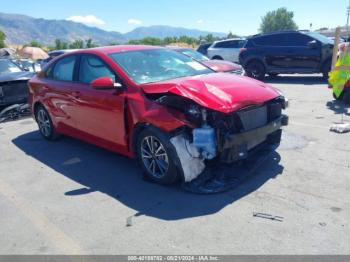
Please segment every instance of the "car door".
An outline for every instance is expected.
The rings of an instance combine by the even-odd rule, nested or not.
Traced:
[[[321,43],[306,35],[301,33],[287,33],[286,36],[286,43],[288,58],[288,67],[293,68],[307,69],[312,70],[317,68],[320,63],[321,55]],[[315,46],[309,46],[310,41],[315,41]]]
[[[265,62],[269,69],[280,68],[284,68],[288,67],[287,47],[284,46],[285,38],[285,34],[283,33],[281,34],[275,34],[258,37],[253,40],[255,46],[260,50],[260,54],[264,57]]]
[[[73,115],[76,109],[76,101],[77,89],[79,88],[79,84],[74,80],[74,71],[76,70],[77,62],[77,55],[72,55],[70,56],[64,57],[59,60],[53,65],[46,70],[44,81],[41,83],[41,87],[43,94],[44,103],[49,109],[51,116],[56,123],[58,127],[67,127],[74,128],[75,126]]]
[[[90,84],[94,80],[100,77],[109,77],[118,82],[121,82],[113,71],[102,59],[97,56],[89,54],[82,54],[80,58],[78,77],[79,81],[79,96],[77,105],[77,109],[74,113],[74,117],[76,124],[76,128],[82,132],[97,139],[98,143],[111,143],[121,147],[126,146],[124,116],[124,110],[125,98],[124,94],[112,89],[101,90],[93,89]]]
[[[223,59],[229,61],[234,62],[238,62],[238,58],[241,46],[239,48],[240,40],[228,40],[230,41],[225,41],[221,43],[220,47],[222,48],[222,53]]]

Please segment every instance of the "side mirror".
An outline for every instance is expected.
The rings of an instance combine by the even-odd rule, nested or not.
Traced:
[[[97,89],[101,89],[99,90],[106,89],[118,89],[122,88],[122,85],[120,83],[116,83],[109,77],[99,77],[91,82],[91,84],[92,88]]]
[[[315,40],[308,42],[307,46],[308,44],[308,48],[312,49],[316,49],[318,47],[317,42],[318,41]]]

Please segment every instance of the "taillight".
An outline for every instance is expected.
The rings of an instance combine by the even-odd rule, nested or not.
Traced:
[[[241,48],[240,51],[240,53],[247,51],[247,48]]]

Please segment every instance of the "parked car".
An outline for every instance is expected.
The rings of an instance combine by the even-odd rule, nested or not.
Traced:
[[[282,109],[287,107],[287,101],[279,91],[266,84],[247,77],[224,73],[217,73],[188,57],[175,51],[160,47],[127,45],[82,50],[63,55],[51,61],[44,70],[29,81],[30,96],[29,103],[33,115],[38,124],[41,135],[46,139],[53,140],[59,133],[74,137],[130,157],[136,157],[146,174],[152,181],[163,184],[170,184],[180,179],[190,181],[197,177],[204,169],[207,161],[219,161],[230,163],[245,159],[254,148],[265,145],[279,145],[281,137],[281,127],[287,124],[287,117],[282,114]]]
[[[322,73],[324,77],[327,77],[331,67],[331,62],[334,42],[327,37],[315,32],[283,31],[273,33],[256,35],[249,38],[240,53],[239,59],[247,74],[247,75],[261,80],[268,74],[271,76],[276,76],[281,73]]]
[[[227,61],[214,60],[210,60],[209,58],[198,52],[190,48],[171,47],[167,47],[174,50],[192,58],[197,61],[205,65],[213,70],[217,72],[226,72],[233,73],[239,75],[243,75],[244,71],[242,67],[238,64]]]
[[[201,43],[197,49],[197,53],[198,52],[206,56],[208,55],[207,52],[208,48],[213,44],[211,43],[202,43],[202,45]]]
[[[241,38],[236,38],[234,39],[230,39],[219,41],[214,42],[208,49],[207,51],[208,53],[208,57],[211,59],[221,60],[225,60],[237,63],[239,60],[239,55],[241,48],[245,45],[246,41],[245,39]]]
[[[28,96],[28,90],[27,83],[29,79],[33,76],[33,73],[24,71],[16,64],[9,59],[0,59],[0,107],[8,106],[14,104],[27,102]]]
[[[20,66],[22,70],[32,72],[37,72],[41,71],[41,67],[40,63],[34,62],[33,60],[29,59],[13,59],[12,61],[16,63],[19,67]]]

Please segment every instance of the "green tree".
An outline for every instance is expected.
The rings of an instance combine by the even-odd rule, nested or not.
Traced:
[[[6,47],[5,41],[6,37],[5,33],[1,31],[0,32],[0,48],[2,48]]]
[[[87,48],[91,48],[98,47],[98,45],[92,42],[94,41],[90,38],[86,40],[85,39],[86,47]]]
[[[83,49],[84,47],[84,41],[80,39],[78,39],[73,42],[74,43],[69,44],[69,48],[72,49]]]
[[[37,47],[42,48],[42,43],[41,45],[38,41],[34,40],[29,43],[24,45],[24,48],[26,46],[33,47]]]
[[[234,34],[230,31],[228,35],[227,34],[227,39],[238,38],[239,38],[239,36],[235,34]]]
[[[279,8],[279,9],[272,11],[268,12],[262,19],[260,27],[260,31],[263,33],[274,32],[272,31],[291,30],[297,30],[298,28],[296,24],[293,19],[294,15],[293,11],[289,11],[285,8]]]
[[[59,39],[56,39],[55,42],[55,47],[54,45],[53,50],[61,50],[68,49],[68,43],[63,41]]]

